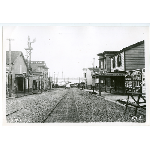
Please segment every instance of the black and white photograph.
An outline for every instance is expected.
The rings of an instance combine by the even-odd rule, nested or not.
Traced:
[[[1,97],[1,108],[0,112],[1,120],[1,144],[0,149],[5,150],[102,150],[149,150],[150,120],[150,83],[149,79],[150,75],[150,12],[148,0],[128,0],[124,1],[116,0],[54,0],[47,0],[37,1],[33,0],[19,1],[2,0],[0,12],[0,41],[1,55],[1,75],[0,79],[1,87],[0,93]]]
[[[5,72],[4,73],[5,91],[6,111],[5,122],[6,124],[13,123],[65,123],[88,123],[119,123],[146,124],[147,120],[146,114],[147,110],[146,99],[147,101],[146,92],[147,85],[146,72],[146,51],[149,43],[148,39],[149,29],[148,25],[140,26],[140,23],[135,26],[131,24],[119,26],[119,25],[108,24],[104,25],[100,24],[62,24],[38,25],[36,26],[25,25],[15,26],[2,26],[2,32],[3,48]]]

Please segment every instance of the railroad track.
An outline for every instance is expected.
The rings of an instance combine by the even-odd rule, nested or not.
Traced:
[[[68,90],[68,93],[61,98],[61,99],[49,113],[47,116],[41,123],[59,122],[70,122],[68,123],[73,122],[79,122],[79,117],[78,110],[77,106],[75,102],[76,101],[75,98],[74,92],[72,90]]]
[[[67,95],[69,93],[65,93],[63,96],[52,109],[48,115],[46,117],[41,123],[44,123],[51,114],[56,108],[60,103]],[[6,113],[6,117],[8,117],[13,114],[17,113],[22,110],[23,110],[23,108],[19,108],[21,109],[18,109],[14,111],[7,114]]]
[[[23,109],[24,108],[20,108],[22,109],[16,110],[6,115],[7,116],[8,116],[17,112]]]
[[[53,112],[58,106],[67,95],[69,93],[66,93],[57,103],[53,108],[48,114],[46,117],[41,123],[44,123]]]

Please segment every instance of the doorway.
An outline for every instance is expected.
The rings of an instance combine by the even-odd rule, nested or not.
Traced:
[[[18,89],[18,91],[21,91],[22,93],[23,89],[23,77],[17,77]]]

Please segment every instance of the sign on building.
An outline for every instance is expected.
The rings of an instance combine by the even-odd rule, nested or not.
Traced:
[[[146,93],[146,89],[145,80],[145,69],[146,68],[142,69],[142,93]]]

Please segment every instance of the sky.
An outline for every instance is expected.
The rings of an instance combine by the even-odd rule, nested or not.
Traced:
[[[31,60],[34,61],[44,61],[49,69],[49,75],[54,77],[54,71],[57,76],[61,78],[62,76],[66,78],[71,77],[69,78],[75,77],[73,78],[83,77],[83,68],[93,67],[93,57],[95,60],[94,66],[98,66],[98,58],[97,54],[106,51],[118,51],[137,42],[144,40],[147,40],[148,34],[148,27],[132,26],[106,26],[98,25],[100,26],[88,25],[85,24],[80,26],[76,25],[63,25],[59,24],[55,26],[49,25],[51,26],[38,26],[40,25],[34,26],[3,26],[3,51],[9,51],[9,45],[8,38],[15,39],[11,43],[11,51],[22,51],[25,57],[26,53],[25,48],[27,48],[27,41],[29,35],[31,41],[36,37],[36,42],[31,44],[32,49]]]

